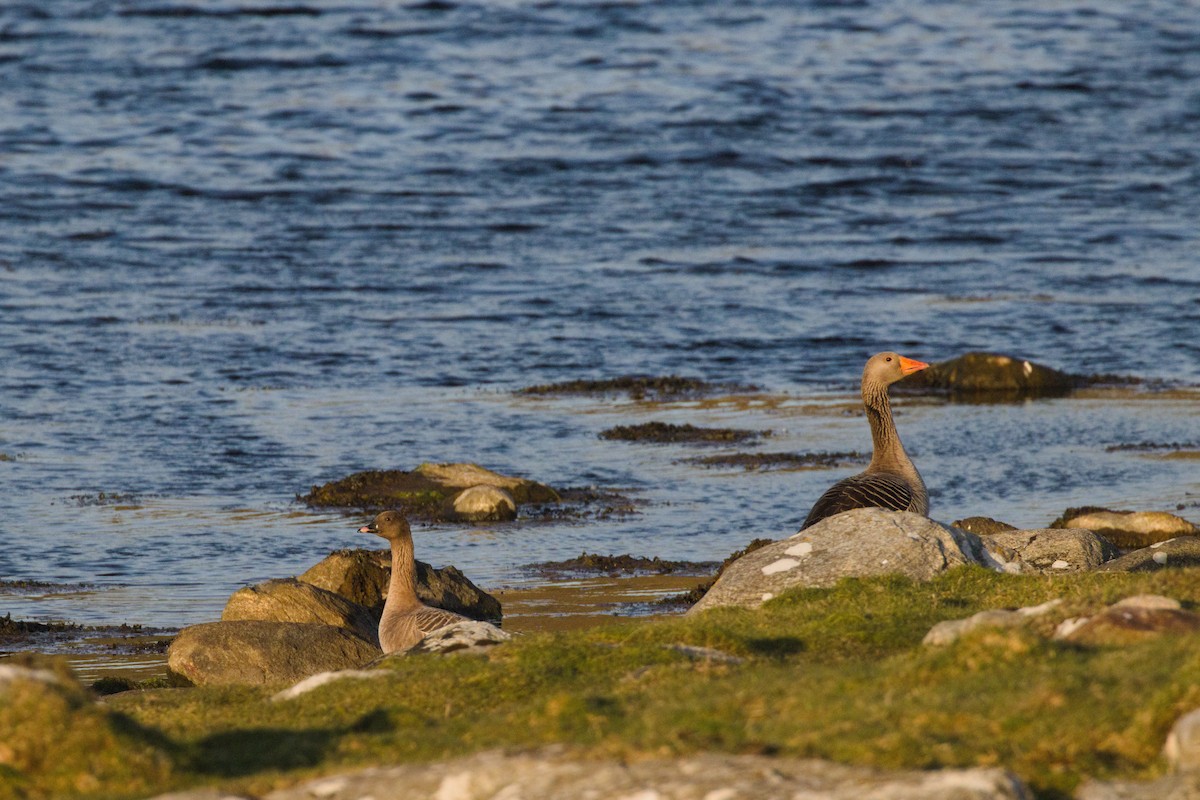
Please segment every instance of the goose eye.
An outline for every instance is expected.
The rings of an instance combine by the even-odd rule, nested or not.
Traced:
[[[891,357],[887,357],[885,360],[888,362],[891,362],[892,360],[892,358]]]

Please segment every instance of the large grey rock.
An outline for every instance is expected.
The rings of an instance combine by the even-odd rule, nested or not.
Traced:
[[[927,580],[952,567],[969,564],[999,566],[983,547],[979,537],[912,513],[865,507],[835,515],[784,540],[754,550],[728,566],[706,594],[688,613],[727,605],[754,607],[793,587],[827,587],[846,577],[859,577],[898,573],[919,580]]]
[[[1076,515],[1064,520],[1062,527],[1077,528],[1086,528],[1104,537],[1120,548],[1126,549],[1146,547],[1179,536],[1196,535],[1199,531],[1193,523],[1176,515],[1160,511],[1127,512],[1119,511],[1096,510]]]
[[[330,625],[255,621],[223,621],[190,626],[179,633],[168,650],[168,668],[197,685],[247,684],[252,685],[294,682],[318,673],[359,667],[380,656],[381,651],[374,645],[344,628]]]
[[[301,575],[300,580],[344,596],[348,599],[372,609],[377,615],[381,613],[391,572],[390,552],[386,550],[368,550],[357,549],[335,551]],[[502,618],[501,604],[495,597],[479,588],[454,566],[436,569],[424,562],[416,561],[417,593],[421,602],[475,619],[497,622]]]
[[[378,768],[316,780],[268,794],[263,800],[359,800],[368,796],[380,800],[486,800],[517,797],[523,800],[561,800],[568,797],[595,800],[732,800],[751,797],[760,800],[1031,800],[1031,792],[1016,776],[1002,769],[952,769],[932,771],[883,771],[822,761],[745,755],[701,754],[674,759],[618,760],[573,759],[554,748],[539,752],[510,754],[493,751],[445,762]]]
[[[1071,528],[1066,529],[1016,530],[1000,532],[980,537],[984,546],[997,560],[1017,565],[1020,572],[1074,572],[1094,570],[1106,561],[1117,556],[1118,551],[1112,544],[1089,530]]]
[[[1154,571],[1170,567],[1189,567],[1200,566],[1200,536],[1187,536],[1176,538],[1128,553],[1104,564],[1099,571],[1131,572]]]
[[[342,596],[294,578],[272,580],[253,586],[239,589],[231,596],[220,618],[225,621],[254,620],[332,625],[348,629],[369,642],[378,643],[378,618],[367,608],[351,601]]]

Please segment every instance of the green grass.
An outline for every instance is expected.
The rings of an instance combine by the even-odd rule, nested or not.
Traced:
[[[1057,622],[1133,594],[1153,592],[1175,597],[1191,608],[1200,603],[1200,571],[1012,577],[964,567],[923,585],[897,578],[844,581],[833,589],[792,592],[755,611],[721,609],[699,616],[521,637],[483,658],[414,657],[393,662],[385,679],[341,682],[279,704],[268,700],[276,689],[164,689],[115,695],[101,709],[84,707],[90,726],[109,726],[97,750],[141,757],[77,794],[92,796],[144,796],[145,790],[207,784],[258,792],[333,770],[462,755],[487,748],[565,742],[598,755],[645,753],[666,755],[708,750],[818,757],[884,767],[1002,766],[1017,772],[1043,799],[1064,800],[1084,777],[1149,778],[1163,771],[1160,748],[1176,717],[1200,705],[1200,636],[1162,637],[1119,647],[1082,648],[1046,638]],[[1028,630],[981,630],[946,648],[925,648],[919,642],[932,624],[990,608],[1032,605],[1057,597],[1066,602]],[[34,769],[18,775],[26,797],[70,796],[70,783]],[[714,648],[741,658],[740,664],[692,658],[669,647],[675,643]],[[0,720],[0,742],[27,735],[28,723],[8,730]],[[55,761],[59,774],[74,768],[66,754]]]

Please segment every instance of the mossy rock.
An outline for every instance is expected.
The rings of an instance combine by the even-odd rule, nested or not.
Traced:
[[[470,463],[439,464],[425,462],[412,471],[394,470],[371,470],[354,473],[346,477],[312,488],[309,493],[298,498],[309,506],[317,508],[349,508],[369,512],[396,509],[411,517],[429,520],[453,520],[453,500],[457,495],[474,486],[482,485],[495,486],[508,492],[518,506],[529,503],[554,503],[560,500],[559,494],[551,487],[534,481],[502,475]]]
[[[993,395],[1022,397],[1059,396],[1090,382],[1087,378],[1063,372],[1026,360],[1002,354],[982,352],[970,352],[956,358],[934,364],[928,368],[906,378],[898,389],[922,387],[945,390],[954,395]]]

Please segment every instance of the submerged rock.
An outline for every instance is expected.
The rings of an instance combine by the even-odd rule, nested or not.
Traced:
[[[730,565],[689,613],[726,605],[755,607],[786,590],[797,586],[828,587],[845,577],[861,577],[888,574],[902,574],[917,580],[927,580],[954,566],[970,564],[997,566],[976,536],[913,513],[863,507],[832,516],[788,538],[757,549]]]
[[[390,551],[355,549],[335,551],[301,575],[299,580],[338,594],[379,614],[385,601],[391,570]],[[500,601],[474,584],[459,570],[452,566],[436,569],[424,562],[416,561],[417,595],[423,603],[484,621],[498,622],[503,617]]]
[[[366,607],[335,593],[294,578],[270,580],[254,586],[239,589],[231,596],[220,618],[225,621],[254,620],[331,625],[347,629],[367,641],[378,644],[378,618]]]
[[[381,655],[377,646],[344,628],[325,624],[240,620],[205,623],[185,628],[168,649],[168,669],[197,685],[257,685],[294,682],[322,672],[359,668]]]
[[[671,375],[658,377],[650,376],[628,375],[610,379],[590,380],[586,379],[552,384],[537,385],[520,389],[517,394],[536,395],[601,395],[624,394],[635,400],[666,401],[697,398],[720,393],[748,393],[760,391],[758,386],[729,383],[712,383],[696,378]]]
[[[1136,512],[1101,509],[1070,509],[1050,527],[1074,528],[1085,528],[1103,537],[1122,549],[1141,548],[1181,536],[1198,534],[1198,529],[1193,523],[1176,515],[1160,511]]]
[[[298,498],[314,508],[353,508],[368,512],[397,509],[411,518],[436,519],[453,519],[454,500],[465,490],[479,486],[491,486],[507,492],[517,506],[529,503],[557,503],[560,495],[551,487],[530,480],[502,475],[472,463],[433,464],[425,463],[411,471],[391,470],[372,470],[355,473],[344,478],[313,487],[309,493]]]

